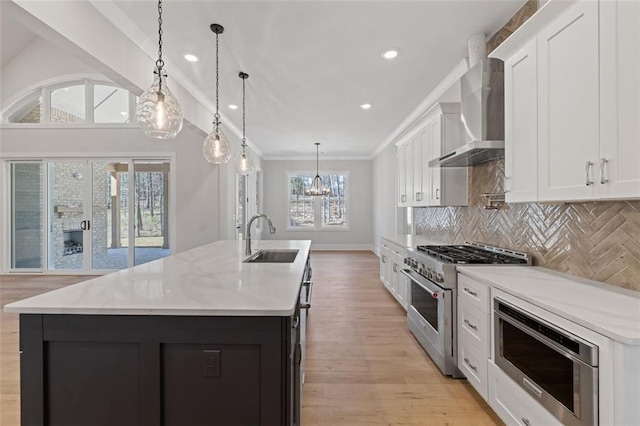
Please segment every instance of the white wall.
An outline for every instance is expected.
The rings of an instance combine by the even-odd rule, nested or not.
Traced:
[[[0,158],[14,158],[18,156],[33,156],[86,157],[92,155],[117,157],[131,155],[140,158],[142,153],[175,154],[175,163],[172,172],[176,184],[174,193],[175,209],[175,229],[174,252],[179,252],[219,239],[219,222],[221,206],[219,200],[219,167],[206,162],[201,153],[201,145],[205,135],[201,132],[187,127],[173,140],[160,140],[147,137],[139,129],[123,128],[102,129],[36,128],[27,129],[15,128],[0,128],[0,138],[2,142]],[[3,221],[7,220],[6,196],[1,196],[0,203]],[[0,232],[6,232],[7,226],[5,221],[0,228]],[[7,236],[0,233],[0,241],[7,241]],[[2,181],[2,192],[6,192],[7,184]]]
[[[272,220],[277,230],[276,234],[270,236],[266,231],[263,237],[271,239],[291,239],[296,240],[307,239],[312,240],[312,249],[372,250],[373,246],[372,181],[372,169],[370,160],[320,160],[320,171],[349,171],[350,182],[349,186],[350,196],[350,231],[286,231],[288,190],[287,171],[309,171],[315,174],[316,160],[267,160],[263,161],[264,181],[264,211]]]
[[[24,95],[26,89],[38,87],[44,82],[48,82],[52,80],[68,80],[67,76],[89,76],[96,75],[95,70],[64,50],[58,48],[42,38],[38,37],[1,69],[1,81],[0,104],[3,108],[9,103]]]
[[[390,236],[396,234],[396,218],[398,210],[396,200],[397,174],[396,146],[390,143],[386,148],[379,153],[372,161],[373,190],[372,197],[372,205],[374,229],[373,231],[374,251],[379,255],[380,236]]]

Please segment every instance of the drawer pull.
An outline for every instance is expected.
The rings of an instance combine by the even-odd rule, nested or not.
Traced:
[[[477,367],[470,363],[470,360],[466,357],[465,356],[464,360],[467,365],[473,370],[476,372],[478,371]]]
[[[474,291],[473,291],[467,287],[466,288],[465,286],[464,291],[473,296],[476,297],[478,296],[478,293]]]
[[[478,327],[470,322],[469,320],[465,319],[464,318],[464,323],[469,327],[477,331],[478,329]]]
[[[522,421],[525,426],[530,426],[530,420],[525,417],[522,417]]]

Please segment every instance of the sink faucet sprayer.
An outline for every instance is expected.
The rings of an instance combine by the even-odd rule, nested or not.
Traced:
[[[254,220],[260,217],[265,218],[268,222],[269,227],[270,231],[270,234],[274,234],[276,232],[276,228],[273,225],[270,218],[264,214],[255,214],[249,221],[247,226],[246,235],[246,243],[245,254],[250,256],[251,252],[251,239],[250,234],[251,226]]]

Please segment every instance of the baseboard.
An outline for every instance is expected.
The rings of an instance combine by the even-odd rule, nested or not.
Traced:
[[[367,251],[373,251],[373,245],[369,244],[317,244],[312,242],[311,247],[312,251]]]

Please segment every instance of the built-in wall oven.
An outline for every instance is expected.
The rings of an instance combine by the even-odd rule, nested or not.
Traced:
[[[536,316],[500,299],[494,299],[495,357],[496,364],[517,383],[537,400],[565,425],[575,426],[598,425],[598,347]]]

